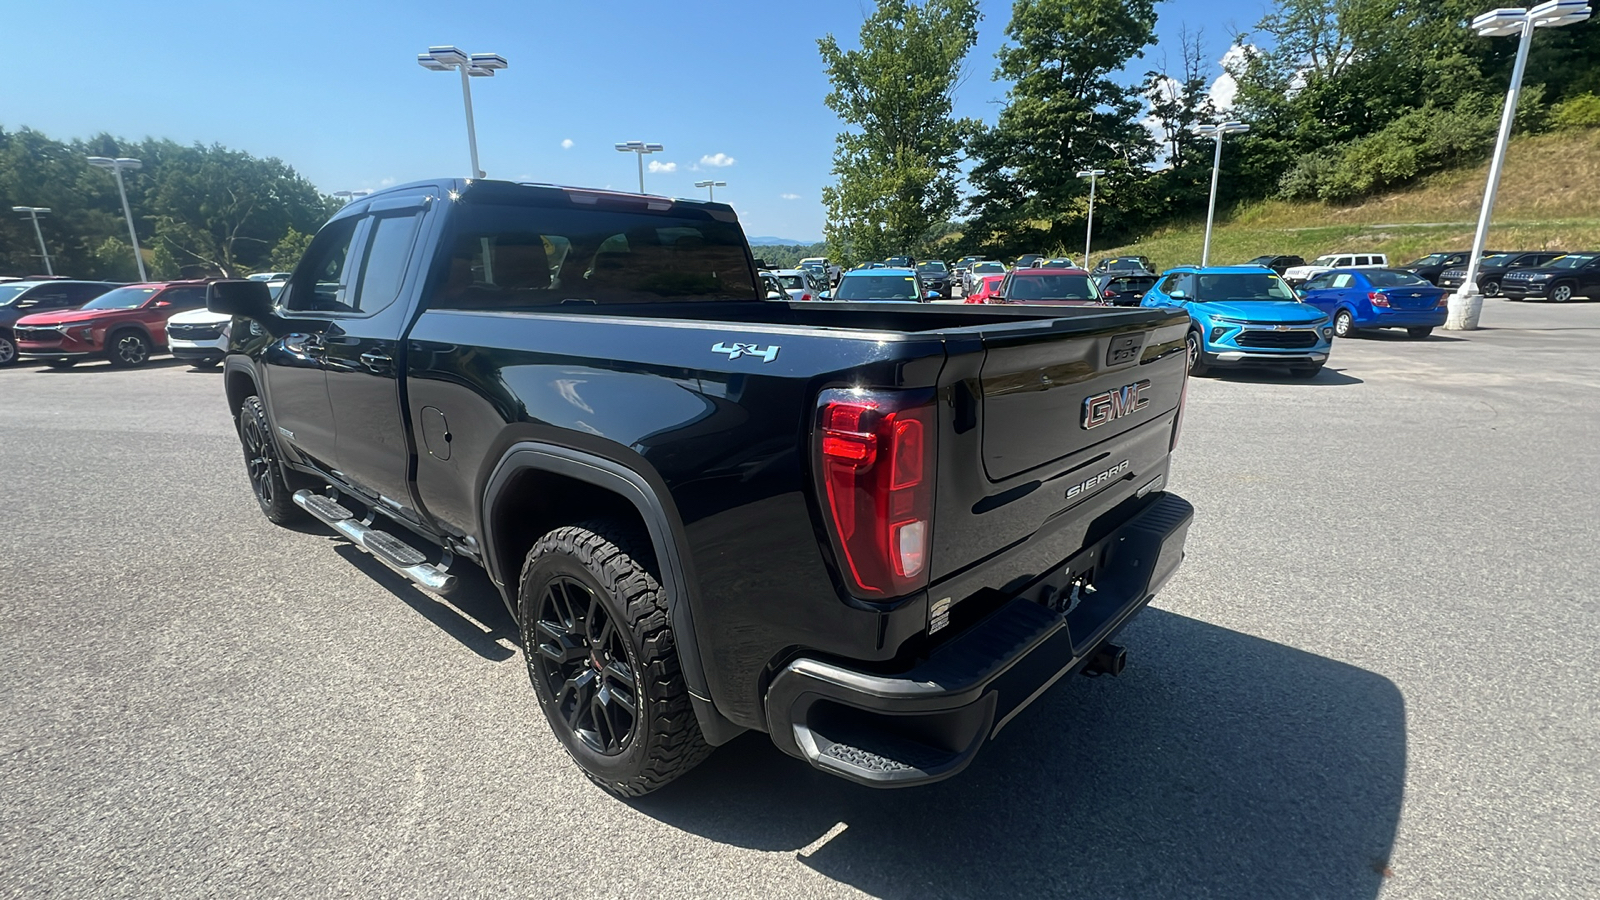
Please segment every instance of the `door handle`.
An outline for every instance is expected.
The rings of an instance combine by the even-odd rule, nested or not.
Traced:
[[[382,353],[368,351],[360,354],[359,359],[365,367],[376,374],[387,374],[391,369],[393,362],[392,357]]]

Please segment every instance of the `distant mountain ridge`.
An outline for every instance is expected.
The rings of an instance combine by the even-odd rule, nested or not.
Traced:
[[[753,246],[774,246],[783,245],[808,246],[822,242],[820,238],[815,240],[802,240],[771,236],[748,236],[748,243]]]

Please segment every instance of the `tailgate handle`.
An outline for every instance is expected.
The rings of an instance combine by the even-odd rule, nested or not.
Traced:
[[[1143,333],[1114,336],[1110,341],[1107,353],[1106,362],[1108,367],[1120,365],[1134,361],[1138,358],[1145,337]]]

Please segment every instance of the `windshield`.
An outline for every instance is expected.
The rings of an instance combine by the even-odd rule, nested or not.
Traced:
[[[1004,272],[1005,268],[1003,264],[996,262],[980,262],[972,265],[972,271],[976,273],[993,272]]]
[[[1130,277],[1117,277],[1109,280],[1108,287],[1118,291],[1145,290],[1154,285],[1156,278],[1144,276],[1132,276]]]
[[[19,296],[31,288],[31,285],[0,285],[0,307],[8,306]]]
[[[886,301],[893,300],[919,300],[916,277],[907,275],[857,275],[843,278],[834,297],[838,300]]]
[[[808,287],[803,276],[796,274],[793,275],[781,274],[776,276],[786,289],[791,289],[804,290]]]
[[[1200,274],[1196,276],[1197,283],[1195,300],[1203,302],[1210,301],[1238,302],[1243,301],[1294,301],[1298,299],[1291,288],[1273,272],[1255,273],[1220,273]]]
[[[918,273],[942,274],[947,271],[946,265],[941,261],[932,261],[918,264],[917,269]]]
[[[1428,255],[1413,262],[1407,265],[1414,266],[1425,266],[1443,263],[1444,260],[1448,258],[1448,254],[1438,253]]]
[[[1375,270],[1368,273],[1368,279],[1376,287],[1425,286],[1432,287],[1432,285],[1424,279],[1410,273],[1391,270]]]
[[[1007,300],[1092,300],[1095,296],[1087,275],[1049,274],[1034,276],[1015,276],[1012,281]]]
[[[1590,255],[1568,255],[1560,258],[1549,263],[1551,267],[1556,268],[1569,269],[1581,267],[1597,257]]]
[[[123,287],[114,289],[98,297],[80,308],[86,310],[102,310],[133,309],[141,307],[160,288],[152,287]]]
[[[1485,266],[1500,266],[1507,265],[1515,256],[1515,254],[1497,254],[1484,257],[1480,260],[1480,267]]]

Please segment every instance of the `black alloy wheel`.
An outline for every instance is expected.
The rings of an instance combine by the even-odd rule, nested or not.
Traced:
[[[614,756],[622,752],[633,740],[638,722],[638,683],[624,637],[595,591],[572,577],[558,576],[545,584],[535,625],[535,657],[539,672],[552,696],[560,717],[580,740],[598,755]]]
[[[17,349],[13,340],[6,336],[0,335],[0,367],[8,366],[16,362],[17,358]]]
[[[129,331],[112,336],[107,356],[114,367],[139,367],[149,360],[151,353],[151,346],[147,338],[137,332]]]
[[[307,514],[293,502],[290,481],[286,479],[276,445],[271,438],[264,406],[257,396],[249,396],[242,402],[239,413],[239,435],[252,491],[264,515],[275,524],[285,525],[304,518]],[[295,478],[297,484],[304,479]]]
[[[1481,292],[1483,296],[1492,298],[1499,296],[1501,288],[1500,284],[1498,280],[1487,280],[1481,283]]]

